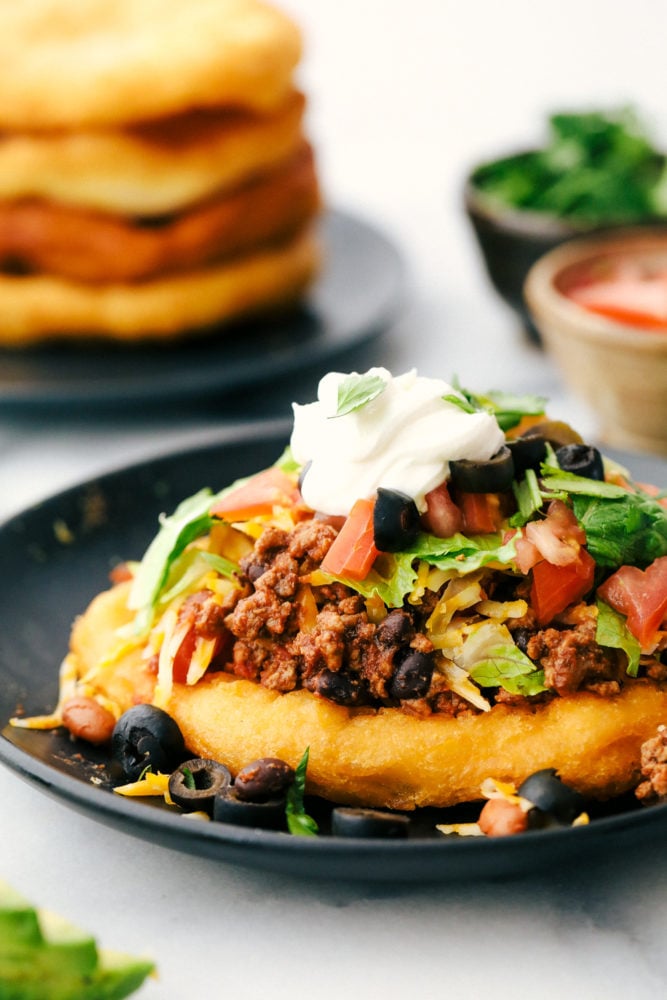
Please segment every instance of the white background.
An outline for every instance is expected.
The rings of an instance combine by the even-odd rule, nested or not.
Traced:
[[[471,998],[563,997],[648,1000],[663,995],[667,984],[667,875],[661,845],[567,873],[555,870],[502,882],[370,888],[319,884],[247,871],[159,849],[85,819],[0,770],[2,853],[0,873],[30,897],[85,925],[109,946],[153,956],[161,976],[141,991],[146,1000],[306,998]],[[376,361],[399,371],[417,364],[422,374],[458,375],[470,386],[548,391],[555,409],[594,432],[595,421],[583,402],[571,398],[545,355],[525,341],[514,319],[488,288],[460,203],[464,173],[476,160],[541,140],[546,110],[634,103],[660,140],[667,138],[667,7],[659,0],[562,0],[558,3],[427,0],[284,0],[305,29],[306,54],[299,77],[310,98],[309,120],[328,201],[379,224],[402,247],[411,275],[409,309],[390,335],[378,343]],[[110,423],[72,412],[55,421],[6,416],[0,420],[0,513],[7,513],[81,476],[214,430],[224,419],[215,412],[193,412],[174,418]]]

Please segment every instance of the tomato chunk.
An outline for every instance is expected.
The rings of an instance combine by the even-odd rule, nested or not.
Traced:
[[[351,511],[321,564],[321,568],[324,572],[337,576],[342,576],[361,581],[367,576],[380,551],[375,547],[373,524],[374,500],[360,499],[354,503]]]
[[[444,482],[424,496],[427,506],[426,512],[422,516],[422,524],[425,530],[440,538],[447,538],[461,531],[463,527],[463,516],[461,510],[451,498],[447,484]]]
[[[608,578],[598,589],[598,596],[618,612],[627,616],[627,627],[639,642],[643,649],[650,651],[656,640],[656,634],[667,615],[667,555],[657,559],[643,571],[635,566],[623,566]]]
[[[461,511],[463,520],[463,531],[468,534],[480,534],[491,533],[499,530],[503,520],[503,516],[499,494],[494,493],[476,493],[458,492],[456,499],[457,504]]]
[[[565,565],[555,565],[545,559],[535,564],[532,571],[533,575],[531,587],[531,603],[538,625],[543,626],[547,624],[558,614],[574,603],[582,599],[591,588],[594,581],[595,562],[587,550],[582,548],[579,552],[576,560]]]
[[[299,493],[292,479],[284,472],[276,467],[272,467],[257,474],[212,505],[210,513],[227,521],[244,521],[260,515],[271,514],[276,506],[292,506],[298,501]]]

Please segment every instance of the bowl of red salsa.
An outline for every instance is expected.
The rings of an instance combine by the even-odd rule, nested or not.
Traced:
[[[551,354],[573,392],[583,398],[599,416],[601,437],[611,444],[640,451],[667,454],[667,227],[641,227],[621,231],[617,230],[569,241],[541,257],[528,273],[524,289],[527,305],[547,351]]]

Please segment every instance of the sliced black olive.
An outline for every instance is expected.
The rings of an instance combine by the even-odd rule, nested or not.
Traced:
[[[434,661],[431,655],[416,651],[411,651],[399,665],[391,680],[389,687],[389,693],[391,698],[398,700],[420,698],[425,696],[430,686],[434,667]]]
[[[563,446],[557,449],[556,456],[559,465],[562,470],[595,480],[604,481],[604,470],[602,456],[597,448],[583,444],[572,444]]]
[[[284,829],[286,825],[285,808],[285,797],[275,798],[259,802],[246,801],[240,798],[234,784],[223,789],[216,795],[213,805],[213,820],[246,827],[252,827],[270,829]]]
[[[506,443],[512,455],[514,463],[515,477],[520,480],[528,469],[539,471],[541,462],[545,460],[547,442],[540,432],[536,433],[528,431],[523,435]]]
[[[460,491],[470,493],[496,493],[510,489],[514,476],[514,466],[512,454],[509,448],[504,445],[496,454],[486,461],[458,460],[450,462],[450,474],[452,486]]]
[[[414,500],[402,492],[380,487],[377,491],[373,521],[375,546],[382,552],[396,552],[408,548],[416,539],[420,529],[420,516]]]
[[[231,783],[231,774],[228,768],[216,761],[200,758],[196,758],[183,763],[170,775],[168,786],[169,793],[172,799],[182,810],[189,812],[201,810],[211,813],[215,796],[220,790]]]
[[[251,762],[239,771],[234,782],[237,797],[245,801],[259,802],[278,797],[284,795],[294,779],[294,770],[288,763],[281,759],[272,757],[266,757]]]
[[[364,808],[338,807],[332,810],[332,834],[336,836],[364,838],[390,838],[395,839],[408,837],[409,818],[405,815]]]
[[[531,826],[568,825],[585,810],[585,801],[582,796],[559,779],[555,769],[549,768],[533,773],[518,787],[518,794],[533,804],[534,808],[529,814],[529,822]]]
[[[183,736],[176,722],[163,709],[147,704],[141,704],[128,709],[117,721],[112,734],[111,749],[113,761],[128,781],[138,780],[144,770],[149,767],[155,772],[169,773],[183,761],[186,752]]]

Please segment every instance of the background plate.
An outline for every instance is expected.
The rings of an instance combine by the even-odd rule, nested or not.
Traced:
[[[276,321],[247,322],[214,334],[162,345],[61,344],[14,351],[0,349],[0,409],[18,409],[84,403],[96,406],[142,404],[157,400],[175,402],[214,394],[219,400],[224,394],[314,365],[362,345],[385,329],[397,310],[405,285],[404,263],[394,245],[372,225],[341,212],[330,212],[321,221],[326,266],[302,308]]]
[[[108,585],[108,569],[120,559],[140,557],[155,531],[157,516],[206,484],[215,490],[274,461],[287,441],[290,425],[286,422],[250,426],[219,441],[183,453],[170,454],[91,480],[31,508],[0,526],[0,563],[6,585],[0,619],[0,760],[42,789],[107,824],[177,850],[304,877],[383,881],[471,880],[524,874],[531,870],[581,862],[586,855],[631,849],[635,854],[642,843],[667,834],[667,805],[595,819],[588,827],[531,833],[500,839],[443,838],[433,830],[437,817],[429,810],[415,818],[413,835],[406,841],[360,841],[329,837],[306,838],[217,824],[192,823],[158,805],[116,796],[108,789],[103,755],[94,750],[80,752],[62,732],[44,733],[11,728],[5,724],[21,705],[30,714],[49,710],[56,702],[58,665],[67,648],[70,624],[96,593]],[[667,462],[625,455],[608,450],[640,479],[667,485]],[[319,817],[319,802],[308,804]]]

